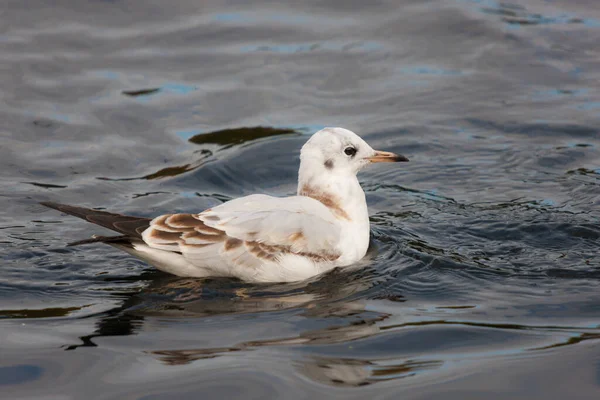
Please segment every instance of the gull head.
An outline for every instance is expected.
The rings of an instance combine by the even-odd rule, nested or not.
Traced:
[[[354,132],[343,128],[335,127],[329,127],[316,132],[306,143],[302,148],[300,157],[301,161],[301,170],[311,169],[313,173],[323,172],[338,175],[355,175],[363,168],[371,163],[388,162],[405,162],[410,160],[404,156],[389,152],[375,150]]]

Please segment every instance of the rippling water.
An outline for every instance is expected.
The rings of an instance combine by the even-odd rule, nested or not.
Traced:
[[[600,7],[595,0],[524,0],[506,4],[490,0],[256,3],[203,1],[7,1],[0,15],[0,118],[1,240],[0,291],[0,388],[11,399],[309,398],[477,398],[500,399],[598,398],[600,394],[600,76]],[[298,284],[252,285],[225,279],[195,280],[167,276],[116,250],[102,245],[65,249],[64,244],[104,230],[41,207],[37,202],[49,200],[146,216],[169,212],[199,211],[229,199],[257,192],[286,196],[295,192],[299,149],[311,133],[324,126],[342,126],[356,131],[375,147],[408,155],[411,163],[373,167],[360,175],[370,208],[373,240],[368,256],[358,265]]]

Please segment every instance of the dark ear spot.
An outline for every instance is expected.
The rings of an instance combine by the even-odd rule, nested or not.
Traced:
[[[331,159],[329,159],[325,161],[324,166],[328,169],[330,170],[334,168],[334,161]]]

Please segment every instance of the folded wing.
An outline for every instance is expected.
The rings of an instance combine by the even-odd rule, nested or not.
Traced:
[[[152,248],[179,252],[196,264],[218,264],[223,261],[234,266],[258,267],[266,261],[277,261],[283,256],[291,254],[303,256],[316,262],[335,261],[340,255],[337,246],[340,235],[340,229],[329,209],[316,200],[302,196],[289,197],[284,199],[263,195],[253,195],[233,200],[198,214],[169,214],[153,219],[149,227],[142,235],[144,241]]]

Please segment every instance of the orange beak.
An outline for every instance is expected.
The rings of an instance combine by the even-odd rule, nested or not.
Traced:
[[[384,162],[408,162],[409,160],[407,157],[390,152],[382,151],[376,151],[374,156],[366,158],[373,163]]]

